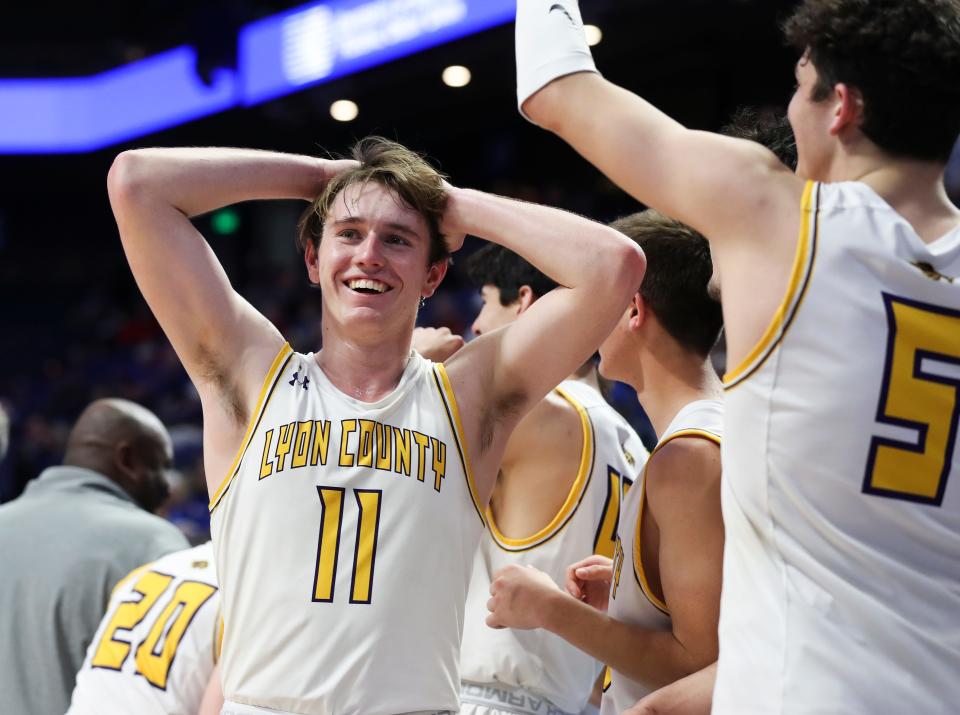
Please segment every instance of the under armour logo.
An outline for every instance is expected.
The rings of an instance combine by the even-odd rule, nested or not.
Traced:
[[[557,10],[564,14],[573,26],[577,26],[577,23],[563,5],[556,3],[549,8],[548,13],[551,13]]]
[[[288,384],[292,386],[299,384],[305,389],[307,389],[310,381],[308,376],[304,376],[302,380],[299,379],[299,370],[293,374],[293,379],[290,380]]]

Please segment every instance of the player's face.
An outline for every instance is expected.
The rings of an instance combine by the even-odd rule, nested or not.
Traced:
[[[324,226],[322,239],[316,251],[307,248],[306,257],[310,279],[321,286],[325,306],[335,321],[346,323],[371,320],[382,321],[401,315],[409,318],[415,313],[420,297],[431,296],[447,270],[445,261],[428,267],[429,231],[425,218],[408,206],[392,191],[375,182],[350,185],[335,198]]]
[[[835,103],[827,99],[815,102],[812,98],[818,77],[816,69],[808,56],[804,55],[795,66],[796,88],[788,109],[788,117],[795,135],[798,153],[797,175],[816,180],[827,180],[831,162],[836,146],[836,138],[831,135],[830,128],[834,118]]]
[[[507,306],[502,305],[500,301],[500,290],[494,285],[484,285],[480,291],[482,306],[472,326],[472,330],[475,335],[481,335],[506,325],[516,320],[520,313],[519,301],[515,301]]]

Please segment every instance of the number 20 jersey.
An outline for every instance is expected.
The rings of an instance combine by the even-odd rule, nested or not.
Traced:
[[[117,585],[79,673],[68,715],[195,715],[216,661],[220,602],[211,542],[196,547],[173,553],[134,571]]]
[[[722,715],[764,713],[954,713],[960,701],[960,454],[957,443],[960,378],[960,227],[925,245],[906,221],[864,183],[807,184],[795,263],[787,294],[766,335],[744,362],[725,377],[726,437],[723,444],[722,502],[726,536],[720,627],[720,659],[713,711]]]
[[[456,403],[444,368],[413,353],[394,392],[372,404],[353,399],[332,385],[311,355],[294,354],[286,345],[272,365],[236,462],[211,502],[212,528],[223,595],[224,629],[221,663],[225,698],[230,702],[312,715],[382,715],[427,710],[458,710],[459,698],[458,660],[470,566],[484,523],[472,481]]]

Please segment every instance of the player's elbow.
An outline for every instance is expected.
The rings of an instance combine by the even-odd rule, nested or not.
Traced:
[[[613,229],[609,229],[616,244],[612,250],[608,259],[610,266],[605,271],[604,284],[620,287],[628,299],[639,289],[646,270],[646,258],[641,248],[632,241]]]
[[[525,100],[521,106],[522,112],[530,121],[547,130],[556,133],[560,133],[563,113],[561,110],[564,99],[563,83],[555,80],[540,89]]]
[[[145,189],[149,173],[148,162],[140,150],[129,150],[121,153],[115,158],[108,173],[107,182],[108,193],[113,204],[129,202]]]

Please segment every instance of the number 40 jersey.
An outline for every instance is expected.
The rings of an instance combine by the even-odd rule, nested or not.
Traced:
[[[120,582],[113,592],[107,610],[79,672],[68,715],[195,715],[216,661],[218,642],[219,596],[211,542],[171,554],[136,570]]]
[[[957,443],[960,396],[960,226],[925,244],[907,221],[864,183],[807,184],[795,263],[787,295],[764,338],[743,363],[726,376],[722,501],[726,535],[720,625],[720,655],[713,710],[716,715],[839,713],[956,713],[960,700],[960,447]]]

